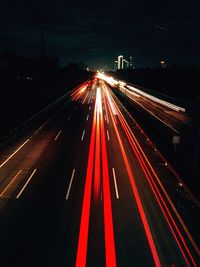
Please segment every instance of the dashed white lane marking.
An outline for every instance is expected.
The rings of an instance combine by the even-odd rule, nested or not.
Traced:
[[[107,129],[107,136],[108,142],[110,140],[109,131]]]
[[[84,129],[81,137],[81,141],[83,141],[85,133],[85,131]]]
[[[116,197],[118,199],[119,199],[119,195],[117,183],[116,177],[115,170],[116,169],[112,168],[114,182]]]
[[[56,141],[61,133],[63,131],[60,130],[54,139]]]
[[[91,110],[91,106],[90,105],[89,110]]]
[[[70,115],[67,120],[69,121],[71,119],[71,115]]]
[[[88,121],[89,117],[89,115],[87,115],[86,121]]]
[[[73,169],[70,181],[67,192],[66,196],[66,200],[68,200],[71,188],[74,176],[75,172],[75,169]]]
[[[38,169],[34,169],[34,170],[30,176],[25,184],[18,194],[16,198],[19,198],[20,196],[23,192],[30,181],[37,170]]]

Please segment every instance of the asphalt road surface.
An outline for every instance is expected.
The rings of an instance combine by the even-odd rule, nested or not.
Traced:
[[[199,236],[199,204],[193,196],[184,187],[158,153],[131,116],[116,98],[103,80],[95,78],[91,81],[84,83],[72,91],[69,99],[56,108],[44,121],[36,123],[14,141],[1,150],[0,161],[0,266],[4,267],[33,266],[68,266],[85,267],[83,266],[101,267],[130,266],[143,267],[160,266],[164,267],[187,266],[200,266]]]

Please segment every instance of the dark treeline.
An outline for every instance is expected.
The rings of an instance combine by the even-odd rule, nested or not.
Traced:
[[[16,55],[9,53],[4,53],[0,55],[0,123],[1,127],[0,136],[30,117],[52,102],[57,98],[65,94],[74,87],[91,77],[91,73],[84,70],[77,64],[71,63],[64,67],[60,67],[57,59],[46,55],[42,55],[35,57],[17,57]]]
[[[140,69],[124,70],[120,70],[112,74],[117,78],[121,79],[126,81],[143,87],[152,90],[171,96],[197,104],[200,104],[200,68],[195,67],[191,66],[187,67],[181,67],[175,66],[171,68],[148,68]]]

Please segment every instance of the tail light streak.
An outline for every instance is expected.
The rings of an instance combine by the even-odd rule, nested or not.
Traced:
[[[159,178],[141,147],[136,138],[133,134],[125,119],[122,114],[120,110],[118,109],[119,115],[120,113],[119,120],[120,120],[122,125],[131,145],[134,152],[135,153],[142,168],[145,173],[146,178],[153,183],[153,185],[155,188],[167,210],[168,216],[169,214],[173,222],[174,226],[179,234],[182,241],[186,247],[186,249],[191,258],[193,262],[192,257],[179,230],[169,211],[165,202],[157,186],[149,170],[147,166],[148,164],[149,168],[156,179],[156,180],[163,192],[172,209],[176,215],[185,232],[198,255],[200,255],[200,251],[197,245],[188,230],[179,213],[178,212],[169,196],[161,182]],[[147,165],[145,164],[144,160],[146,161]]]
[[[99,90],[97,90],[96,103],[97,107],[96,108],[97,115],[96,113],[97,120],[96,118],[96,135],[95,152],[95,164],[94,181],[94,200],[97,201],[98,201],[99,197],[100,187],[100,150],[100,121],[101,103],[101,95],[99,94]]]
[[[109,107],[110,113],[114,128],[118,141],[123,158],[127,171],[129,178],[130,182],[134,195],[138,209],[143,225],[144,229],[150,249],[154,262],[155,266],[157,267],[161,267],[160,259],[159,259],[158,255],[154,242],[148,223],[143,207],[138,191],[136,186],[132,172],[130,167],[128,159],[125,152],[124,147],[115,122],[110,106]]]
[[[102,140],[101,144],[102,158],[103,183],[103,194],[104,214],[104,221],[105,241],[106,265],[108,267],[113,266],[111,267],[116,267],[116,254],[115,250],[114,231],[113,226],[112,209],[111,198],[110,187],[109,178],[108,161],[107,154],[106,141],[106,137],[104,125],[104,121],[102,111],[101,114],[101,134]],[[100,88],[98,91],[100,92]]]
[[[185,251],[186,251],[193,265],[193,266],[197,266],[181,233],[161,194],[150,172],[147,167],[148,165],[153,174],[162,190],[165,196],[172,208],[182,226],[190,241],[199,256],[199,249],[192,237],[176,209],[158,177],[142,149],[129,127],[121,112],[115,102],[115,106],[118,111],[119,119],[124,130],[127,136],[133,150],[137,158],[148,181],[157,201],[169,227],[185,260],[187,266],[191,266],[186,256]],[[142,157],[142,155],[147,163],[146,165]],[[180,242],[180,241],[182,242],[182,247]]]
[[[76,267],[85,267],[86,265],[87,252],[88,238],[89,223],[90,213],[91,196],[92,186],[93,166],[94,157],[95,141],[95,137],[96,117],[96,106],[95,104],[95,108],[93,120],[91,137],[90,142],[88,161],[87,169],[86,174],[86,178],[84,192],[82,208],[81,220],[80,227],[79,235],[77,252],[76,261]]]
[[[78,243],[76,259],[76,267],[85,267],[87,262],[87,256],[88,238],[90,215],[91,197],[92,189],[93,171],[94,173],[94,191],[95,201],[99,200],[100,194],[100,169],[101,165],[100,162],[102,159],[102,169],[103,197],[104,219],[105,252],[106,262],[106,267],[116,267],[116,256],[115,249],[114,234],[112,214],[112,209],[110,189],[108,164],[106,144],[106,136],[105,132],[103,116],[102,107],[102,99],[101,92],[100,88],[97,88],[96,99],[93,120],[88,159],[84,192],[82,210]]]

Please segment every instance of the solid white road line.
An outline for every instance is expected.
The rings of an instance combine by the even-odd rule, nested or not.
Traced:
[[[54,139],[56,141],[61,133],[62,132],[61,129]]]
[[[33,135],[35,135],[44,128],[44,126],[49,122],[47,121],[41,125],[36,132],[35,131]]]
[[[81,136],[81,141],[83,141],[85,133],[85,130],[83,130],[82,137]]]
[[[73,169],[73,170],[70,181],[67,192],[66,196],[66,200],[68,200],[71,188],[74,176],[75,172],[75,169]]]
[[[107,136],[108,142],[110,139],[110,138],[108,130],[107,131]]]
[[[118,200],[119,198],[119,196],[117,182],[116,177],[115,170],[116,169],[112,168],[114,182],[116,197]]]
[[[18,151],[28,142],[29,142],[30,139],[27,139],[24,143],[11,154],[0,166],[0,168],[4,166]]]
[[[19,198],[20,196],[23,192],[30,181],[37,170],[38,169],[34,169],[34,170],[25,184],[18,194],[16,198]]]
[[[3,195],[14,181],[18,176],[22,170],[19,170],[18,172],[10,182],[2,192],[0,195],[1,198]]]
[[[87,115],[86,121],[88,121],[89,117],[89,115]]]

